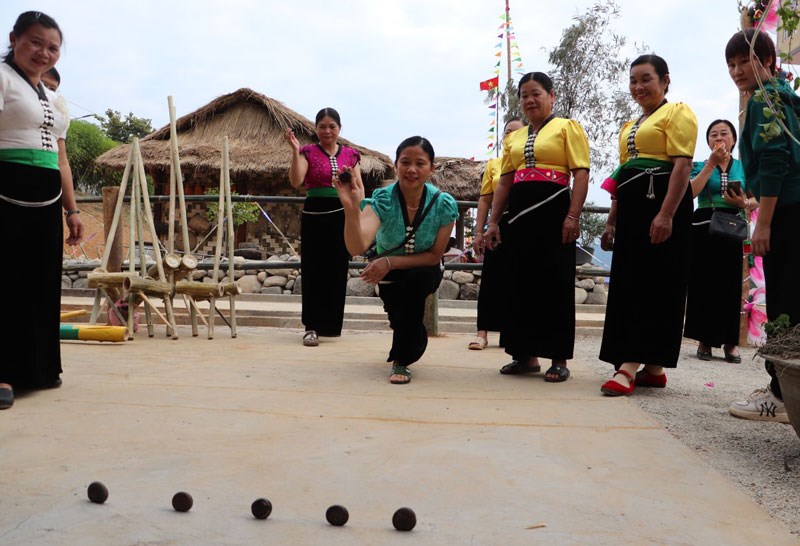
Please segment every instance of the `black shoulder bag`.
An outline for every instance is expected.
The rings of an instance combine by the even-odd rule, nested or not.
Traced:
[[[746,240],[749,234],[747,222],[741,213],[733,214],[716,209],[712,206],[712,213],[709,225],[708,234],[712,237],[734,241],[742,242]],[[723,172],[719,165],[717,167],[720,171],[721,180],[725,183],[722,185],[726,187],[728,171]],[[712,198],[711,193],[706,185],[710,201]],[[733,166],[732,158],[729,163],[728,170]]]

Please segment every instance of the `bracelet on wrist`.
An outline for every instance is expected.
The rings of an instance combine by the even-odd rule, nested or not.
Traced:
[[[385,258],[387,265],[388,269],[391,270],[391,264],[390,260],[388,256],[383,257]]]
[[[69,209],[64,211],[64,215],[68,218],[70,216],[74,214],[80,214],[80,210],[74,209]]]
[[[579,216],[575,216],[570,214],[567,214],[566,217],[575,221],[579,221],[580,220]]]

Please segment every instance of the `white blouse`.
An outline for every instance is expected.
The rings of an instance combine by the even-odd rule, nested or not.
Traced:
[[[66,138],[69,121],[69,113],[64,98],[49,89],[44,88],[48,101],[41,100],[33,87],[7,63],[0,61],[0,149],[30,149],[58,152],[57,140]]]

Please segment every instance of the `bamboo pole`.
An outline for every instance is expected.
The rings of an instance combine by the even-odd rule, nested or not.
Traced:
[[[226,213],[228,217],[228,280],[233,283],[235,270],[234,265],[234,257],[235,235],[234,230],[231,192],[230,171],[229,146],[229,140],[226,135],[223,140],[224,156],[224,178],[226,201]],[[231,337],[236,339],[237,335],[236,316],[235,299],[234,295],[230,295],[229,300]]]
[[[150,278],[129,277],[125,279],[123,286],[127,291],[142,291],[149,295],[170,295],[173,291],[173,285],[165,281],[160,281]]]
[[[159,240],[155,229],[152,211],[150,205],[145,172],[138,141],[138,139],[134,139],[134,143],[140,175],[140,187],[147,220],[150,228],[151,238],[156,246]],[[168,319],[167,326],[167,335],[172,337],[173,340],[179,339],[175,323],[173,307],[171,298],[168,294],[164,301]],[[158,269],[160,281],[165,282],[167,281],[160,252],[156,252],[155,255],[156,264]]]
[[[117,233],[124,199],[120,196],[124,196],[130,175],[134,155],[131,147],[123,174],[113,216],[108,233],[112,236],[110,240],[107,239],[101,264],[102,269],[107,270],[110,256],[112,251],[114,238]],[[90,324],[95,324],[99,315],[101,294],[98,291],[95,296],[92,313],[90,319]]]
[[[234,296],[242,294],[240,285],[235,281],[233,282],[223,283],[219,285],[222,287],[222,296]]]
[[[170,120],[170,143],[172,159],[172,163],[175,174],[175,179],[180,209],[180,219],[183,241],[183,254],[190,253],[188,230],[188,224],[183,184],[178,147],[176,123],[176,111],[174,107],[172,96],[168,96],[168,101]]]
[[[208,283],[188,281],[180,281],[175,284],[175,294],[185,294],[190,296],[203,298],[220,297],[224,296],[224,290],[223,285],[216,283]]]
[[[114,342],[121,342],[125,341],[126,333],[126,328],[121,326],[74,325],[61,323],[60,326],[60,340],[67,340],[103,341]]]
[[[170,270],[174,270],[178,269],[181,265],[181,257],[173,252],[168,252],[163,258],[165,267]]]

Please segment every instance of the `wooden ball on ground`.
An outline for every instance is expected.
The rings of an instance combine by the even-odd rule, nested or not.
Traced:
[[[108,496],[108,490],[105,485],[98,481],[95,481],[90,484],[87,490],[89,500],[94,503],[103,504],[107,500]]]
[[[272,503],[267,499],[263,498],[259,498],[254,501],[251,506],[251,511],[254,517],[258,519],[267,519],[271,513],[272,509]]]
[[[342,526],[346,524],[349,518],[349,514],[346,508],[340,505],[332,505],[327,509],[326,514],[326,519],[331,525],[338,526]]]
[[[394,512],[392,520],[393,526],[400,531],[410,531],[416,526],[416,516],[413,510],[407,507],[403,507]]]
[[[172,501],[172,505],[175,510],[179,512],[188,512],[192,508],[193,504],[193,498],[189,493],[185,492],[178,492],[173,496]]]

